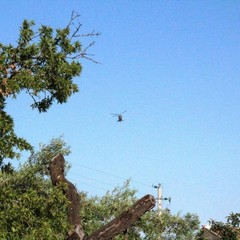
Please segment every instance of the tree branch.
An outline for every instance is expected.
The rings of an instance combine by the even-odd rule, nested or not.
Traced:
[[[119,234],[124,232],[133,224],[144,214],[155,206],[155,198],[151,195],[147,195],[137,201],[134,205],[107,224],[102,227],[88,237],[85,237],[84,240],[108,240]]]

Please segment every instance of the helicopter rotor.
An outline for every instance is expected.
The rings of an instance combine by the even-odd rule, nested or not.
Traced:
[[[110,113],[113,117],[122,115],[123,113],[128,112],[126,110],[120,113]]]

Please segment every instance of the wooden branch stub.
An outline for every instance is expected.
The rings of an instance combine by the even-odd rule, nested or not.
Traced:
[[[57,185],[60,183],[65,183],[67,188],[63,191],[69,201],[70,202],[68,208],[68,214],[67,212],[69,222],[73,227],[74,228],[70,230],[68,234],[68,240],[82,240],[84,236],[84,233],[81,225],[80,216],[80,201],[79,196],[77,192],[77,190],[73,184],[65,178],[64,173],[64,165],[65,161],[63,156],[61,155],[63,154],[58,154],[57,156],[53,158],[49,166],[50,174],[53,185]]]
[[[109,240],[113,238],[115,236],[123,232],[135,222],[145,213],[151,209],[155,206],[155,198],[151,195],[147,195],[137,201],[134,205],[107,224],[102,227],[89,236],[84,238],[84,240]]]

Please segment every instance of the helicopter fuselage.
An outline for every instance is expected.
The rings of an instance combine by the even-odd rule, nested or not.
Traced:
[[[118,115],[118,122],[124,121],[123,120],[122,115]]]

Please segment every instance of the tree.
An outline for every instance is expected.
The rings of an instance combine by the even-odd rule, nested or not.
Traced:
[[[87,47],[83,48],[80,42],[81,37],[96,36],[100,33],[80,34],[81,25],[78,21],[79,15],[73,12],[69,23],[64,28],[54,29],[49,26],[43,25],[36,30],[34,28],[36,24],[32,21],[24,20],[20,29],[20,33],[16,46],[0,44],[0,135],[1,139],[0,144],[0,166],[3,165],[3,160],[7,158],[11,159],[20,157],[20,152],[24,150],[32,150],[31,144],[24,139],[17,136],[14,130],[14,122],[11,116],[5,111],[7,98],[16,98],[19,93],[23,91],[33,99],[32,108],[36,109],[40,112],[46,112],[51,106],[55,102],[62,104],[66,102],[70,96],[78,91],[78,85],[73,82],[73,78],[81,74],[82,66],[79,61],[81,57],[96,62],[88,55],[87,51],[95,42],[91,42]]]

